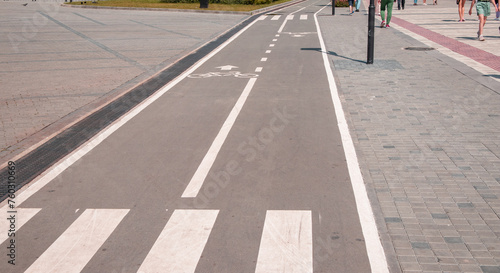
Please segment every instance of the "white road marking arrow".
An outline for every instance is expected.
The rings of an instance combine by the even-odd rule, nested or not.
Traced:
[[[219,68],[223,71],[228,71],[234,68],[238,68],[237,66],[227,65],[223,65],[225,66],[220,66],[215,68]]]

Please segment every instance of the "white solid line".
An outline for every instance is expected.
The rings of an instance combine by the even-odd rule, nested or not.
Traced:
[[[262,72],[263,68],[264,67],[257,67],[255,70],[255,72]]]
[[[5,210],[7,209],[2,208],[0,213],[1,217],[0,224],[0,244],[2,244],[5,240],[9,238],[9,233],[11,222],[9,219],[13,214],[15,219],[13,222],[15,225],[15,230],[16,232],[27,222],[41,210],[40,208],[16,208],[12,210],[17,212],[15,213],[9,213],[10,210]],[[11,239],[16,240],[18,238],[12,237]]]
[[[261,62],[266,62],[267,60],[267,58],[261,58]]]
[[[309,272],[313,272],[312,223],[311,211],[287,211],[267,210],[255,272],[260,273],[287,272],[299,272],[304,273]]]
[[[307,20],[308,16],[307,14],[302,14],[304,15],[300,15],[300,20]]]
[[[276,15],[272,17],[271,20],[280,20],[278,19],[282,16],[280,15]]]
[[[165,227],[157,239],[138,271],[138,273],[167,272],[172,273],[181,272],[185,273],[190,272],[194,272],[215,222],[218,214],[218,210],[175,210]]]
[[[22,190],[16,197],[16,206],[18,206],[42,188],[74,163],[85,155],[122,126],[159,98],[206,62],[233,41],[254,24],[258,21],[256,20],[249,24],[214,50],[172,81],[157,91],[151,96],[121,117],[84,144],[66,156],[36,178],[24,188]],[[4,205],[1,209],[7,210],[7,205],[6,200],[2,202]]]
[[[43,272],[80,272],[99,249],[111,234],[128,212],[128,209],[87,209],[82,214],[25,272],[32,272],[36,273]]]
[[[326,52],[325,44],[321,32],[317,17],[317,15],[325,6],[314,14],[314,18],[321,47],[321,51],[329,85],[339,129],[346,158],[348,169],[357,207],[368,256],[371,268],[371,272],[384,273],[389,273],[386,257],[380,240],[378,231],[370,202],[367,193],[361,172],[355,149],[349,130],[335,81]]]
[[[271,53],[271,50],[266,50],[265,54],[266,53],[267,54]]]
[[[258,78],[250,78],[242,93],[230,113],[208,151],[192,178],[182,195],[183,198],[190,197],[196,197],[203,184],[203,183],[217,156],[239,114],[257,79]]]

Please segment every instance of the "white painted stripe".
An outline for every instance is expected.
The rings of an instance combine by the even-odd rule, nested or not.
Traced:
[[[265,54],[266,53],[267,54],[271,53],[271,50],[266,50]]]
[[[274,47],[276,45],[274,44],[270,44],[269,47]]]
[[[11,222],[9,218],[13,215],[15,219],[13,224],[16,225],[14,229],[17,234],[20,228],[41,210],[40,208],[17,208],[12,211],[16,211],[16,213],[10,213],[11,210],[7,210],[3,207],[0,214],[1,215],[0,226],[0,244],[2,244],[5,240],[9,238],[9,233]],[[11,238],[15,240],[17,238]]]
[[[280,27],[278,31],[278,33],[281,33],[283,30],[287,22],[287,21],[292,20],[293,20],[294,16],[293,14],[299,11],[304,9],[306,7],[304,7],[300,9],[291,13],[288,15],[287,16],[284,21]]]
[[[167,224],[161,233],[144,261],[138,271],[138,273],[165,272],[173,273],[182,272],[182,273],[195,272],[196,267],[212,229],[218,214],[218,210],[175,210]]]
[[[313,272],[312,222],[311,211],[280,211],[268,210],[266,215],[255,273],[290,272],[298,272],[302,273],[309,272]]]
[[[283,22],[279,29],[278,28],[278,33],[281,33],[283,30],[285,26],[288,21],[288,15],[287,17]]]
[[[276,34],[275,37],[280,37],[280,35],[278,34]]]
[[[261,62],[266,62],[268,58],[261,58]]]
[[[271,20],[280,20],[278,19],[282,16],[280,15],[276,15],[272,17]]]
[[[20,191],[16,192],[16,206],[18,206],[50,182],[56,177],[98,145],[122,126],[163,95],[185,78],[192,73],[233,41],[249,28],[254,25],[257,21],[255,20],[242,29],[237,33],[226,41],[172,81],[157,91],[152,95],[127,113],[118,119],[84,144],[66,156],[36,178]],[[1,209],[7,209],[7,200],[5,200],[1,203],[5,205]],[[162,72],[158,72],[154,76]]]
[[[31,272],[35,273],[44,272],[80,272],[118,225],[128,212],[128,209],[87,209],[82,214],[25,272]]]
[[[275,42],[278,40],[276,39],[271,40],[274,42]]]
[[[317,18],[317,14],[327,6],[325,6],[313,15],[314,17],[316,26],[325,68],[338,124],[345,153],[350,178],[354,193],[356,204],[369,259],[372,272],[384,273],[389,272],[386,257],[380,240],[371,205],[370,204],[354,146],[349,130],[340,98],[330,65],[325,45]]]
[[[262,72],[263,68],[264,67],[257,67],[255,70],[255,72]]]
[[[307,20],[308,16],[307,14],[304,14],[300,15],[300,20]]]
[[[263,15],[261,16],[256,20],[259,21],[264,20],[269,16]]]
[[[196,197],[203,184],[203,183],[217,156],[228,135],[247,99],[257,79],[258,78],[250,78],[242,93],[230,113],[208,151],[192,178],[187,187],[181,197]]]

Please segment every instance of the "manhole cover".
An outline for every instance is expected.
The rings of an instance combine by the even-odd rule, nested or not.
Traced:
[[[403,49],[407,50],[420,51],[426,51],[435,50],[435,48],[429,47],[407,47]]]

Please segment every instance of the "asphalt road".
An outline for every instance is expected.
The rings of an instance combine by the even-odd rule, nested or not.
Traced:
[[[0,248],[6,251],[11,244],[15,245],[15,266],[6,265],[11,258],[5,254],[1,272],[370,272],[370,264],[363,235],[331,93],[314,16],[325,5],[324,1],[308,1],[259,18],[236,37],[190,70],[177,82],[163,88],[157,94],[117,122],[74,154],[74,163],[65,162],[60,167],[66,169],[53,177],[47,176],[37,181],[40,189],[35,192],[35,185],[18,196],[15,244],[5,240]]]

